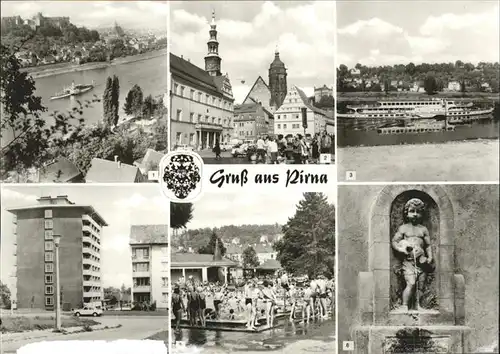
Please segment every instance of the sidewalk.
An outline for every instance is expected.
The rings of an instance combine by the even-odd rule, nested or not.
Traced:
[[[39,330],[20,332],[16,332],[2,333],[0,336],[3,343],[34,339],[40,339],[57,336],[61,336],[74,333],[85,332],[82,325],[81,326],[73,327],[63,328],[62,333],[57,333],[52,329],[43,330]],[[112,329],[120,327],[122,325],[115,325],[109,326],[101,324],[89,327],[92,328],[92,331],[96,331],[108,329]]]

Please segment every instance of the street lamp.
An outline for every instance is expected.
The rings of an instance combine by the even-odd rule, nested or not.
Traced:
[[[61,330],[61,320],[60,297],[60,287],[59,264],[59,247],[60,243],[61,235],[53,235],[53,237],[55,248],[55,259],[56,267],[55,265],[56,281],[56,297],[55,318],[55,322],[56,330],[59,331]]]

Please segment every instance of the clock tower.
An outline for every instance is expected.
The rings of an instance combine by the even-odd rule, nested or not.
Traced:
[[[212,15],[212,19],[210,27],[211,27],[209,33],[210,37],[207,43],[208,50],[208,54],[204,57],[205,63],[205,70],[212,76],[222,76],[221,69],[221,59],[218,53],[218,48],[219,44],[217,38],[217,33],[215,21],[215,10],[213,10]]]

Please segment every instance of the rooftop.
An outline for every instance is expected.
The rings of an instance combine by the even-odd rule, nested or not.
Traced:
[[[78,208],[83,209],[84,213],[91,216],[96,222],[102,226],[109,226],[102,216],[97,212],[93,206],[81,204],[77,204],[70,202],[68,203],[58,204],[42,203],[41,204],[22,207],[11,208],[6,211],[16,214],[21,211],[27,210],[42,209],[52,209],[73,208]],[[46,197],[42,197],[41,200],[47,199]]]
[[[226,258],[222,258],[221,260],[214,260],[214,255],[210,254],[186,253],[173,253],[171,256],[171,268],[178,268],[201,267],[215,267],[219,266],[236,267],[238,264],[235,262]]]
[[[66,182],[70,182],[74,179],[79,179],[77,178],[83,177],[82,172],[70,161],[63,157],[61,157],[47,164],[39,170],[39,183]]]
[[[134,166],[118,162],[97,158],[93,158],[91,162],[91,166],[85,178],[87,183],[121,183],[119,182],[128,183],[140,182],[141,176],[138,168]]]
[[[277,260],[273,259],[268,259],[262,264],[257,267],[258,269],[273,270],[281,269],[281,265]]]
[[[211,76],[208,72],[185,59],[174,54],[170,53],[170,68],[173,75],[176,75],[195,84],[200,85],[206,89],[215,93],[221,97],[225,94],[222,89],[225,76]]]
[[[164,224],[158,225],[132,225],[130,232],[130,245],[151,244],[168,244],[168,225]]]

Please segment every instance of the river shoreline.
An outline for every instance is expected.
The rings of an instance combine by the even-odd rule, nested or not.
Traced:
[[[458,101],[469,100],[491,102],[498,102],[500,99],[500,95],[497,93],[473,92],[459,93],[461,92],[440,92],[434,95],[429,95],[424,92],[390,92],[389,94],[377,92],[337,92],[337,102],[355,102],[359,101],[364,102],[392,101],[421,100],[428,100],[432,98],[443,98]]]
[[[161,50],[115,59],[111,62],[96,62],[81,64],[69,63],[61,67],[49,67],[45,66],[41,67],[36,67],[21,69],[21,72],[26,72],[34,79],[54,76],[62,74],[92,70],[104,68],[112,66],[126,64],[150,59],[167,55],[168,53],[167,49],[163,49]],[[53,64],[57,66],[61,64]]]

